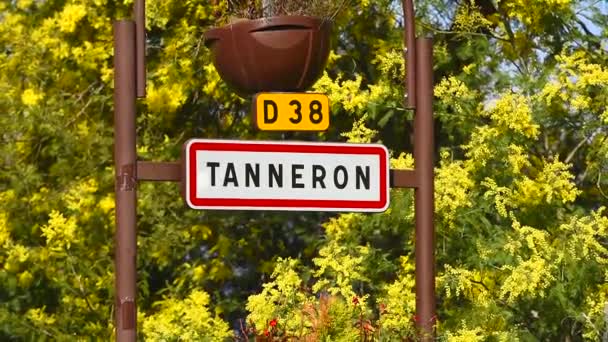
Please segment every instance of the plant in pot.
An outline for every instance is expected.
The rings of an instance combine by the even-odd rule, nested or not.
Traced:
[[[257,1],[253,0],[229,1],[228,13],[232,16],[226,25],[208,30],[204,35],[205,45],[211,49],[215,66],[223,80],[241,96],[267,91],[297,92],[307,90],[323,72],[330,50],[330,37],[332,20],[345,3],[334,0],[269,0]]]

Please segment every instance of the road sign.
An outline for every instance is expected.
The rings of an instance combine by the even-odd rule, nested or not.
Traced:
[[[329,128],[330,116],[329,98],[324,94],[314,93],[260,93],[255,95],[253,102],[253,119],[257,128],[264,131],[324,131]]]
[[[331,211],[380,212],[385,211],[389,204],[389,166],[387,149],[383,145],[372,144],[317,143],[193,139],[186,142],[184,150],[184,194],[187,204],[194,209],[286,210],[295,211]]]

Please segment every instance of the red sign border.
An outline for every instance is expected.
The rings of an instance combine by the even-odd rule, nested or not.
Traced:
[[[184,196],[188,205],[194,209],[245,210],[278,210],[301,211],[325,211],[382,212],[387,209],[390,201],[389,193],[389,179],[388,150],[381,144],[327,143],[295,142],[260,141],[221,140],[211,139],[190,139],[185,144],[185,187]],[[200,150],[221,151],[254,152],[310,153],[374,155],[380,156],[380,175],[386,175],[380,179],[380,199],[376,201],[332,200],[262,199],[212,198],[197,198],[195,192],[190,190],[196,188],[196,153]]]

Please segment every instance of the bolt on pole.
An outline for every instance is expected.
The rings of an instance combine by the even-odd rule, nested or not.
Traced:
[[[136,130],[135,123],[136,101],[135,46],[135,25],[133,21],[122,20],[114,23],[114,119],[115,189],[116,226],[115,239],[115,312],[116,340],[120,342],[132,342],[136,341],[136,242]]]
[[[435,289],[435,269],[434,251],[435,247],[434,216],[434,138],[433,115],[433,74],[432,39],[419,37],[416,41],[416,54],[417,70],[416,74],[417,90],[416,106],[414,122],[414,149],[415,171],[418,186],[415,190],[415,255],[416,301],[417,323],[421,341],[434,341],[436,316]]]

